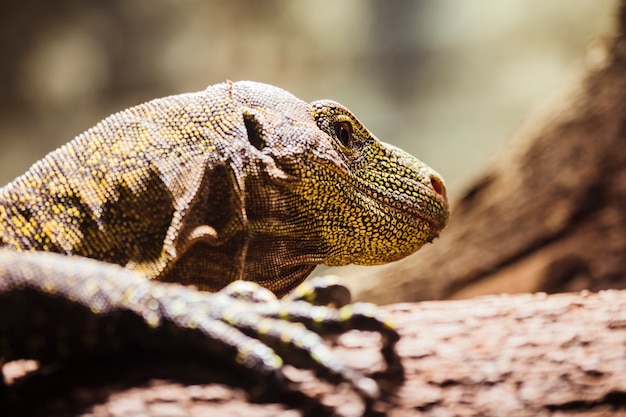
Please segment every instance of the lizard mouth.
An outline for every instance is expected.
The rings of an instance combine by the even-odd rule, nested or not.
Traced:
[[[445,193],[439,193],[427,185],[417,180],[408,180],[404,177],[401,189],[410,191],[390,193],[389,188],[371,183],[358,188],[362,198],[369,202],[370,211],[381,217],[380,228],[389,229],[394,231],[384,243],[379,243],[384,249],[375,251],[376,255],[365,256],[366,262],[362,261],[363,254],[357,255],[352,263],[367,265],[385,263],[397,261],[419,250],[422,246],[435,240],[447,225],[449,214],[448,202]],[[377,257],[375,263],[371,260]]]
[[[384,207],[398,216],[409,221],[421,224],[426,223],[432,237],[429,241],[438,236],[439,232],[443,230],[447,224],[449,213],[449,207],[443,183],[439,178],[433,175],[430,179],[430,185],[419,181],[405,178],[398,178],[396,184],[402,184],[397,189],[403,191],[396,191],[370,183],[362,188],[366,195]]]

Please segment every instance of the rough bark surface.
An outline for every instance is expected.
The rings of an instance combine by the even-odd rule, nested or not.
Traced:
[[[451,222],[438,241],[404,260],[378,268],[348,270],[345,275],[350,278],[359,298],[381,303],[467,297],[487,293],[547,291],[556,292],[626,287],[626,156],[626,39],[624,35],[626,16],[623,5],[619,20],[619,34],[589,49],[586,72],[566,92],[549,103],[525,125],[502,155],[475,180],[458,201],[452,203]]]
[[[391,378],[384,382],[385,400],[375,403],[371,415],[386,414],[390,416],[617,416],[626,414],[626,291],[611,290],[598,293],[544,295],[488,296],[473,300],[439,301],[385,306],[403,335],[396,349],[404,366],[404,381]],[[122,371],[104,364],[91,369],[91,383],[84,383],[90,372],[82,368],[78,386],[68,388],[54,379],[55,395],[43,402],[41,390],[51,390],[52,383],[37,385],[33,394],[42,402],[29,404],[35,415],[60,416],[129,416],[240,415],[249,417],[271,415],[361,415],[364,407],[355,394],[345,388],[321,384],[311,375],[296,374],[309,398],[283,397],[288,403],[254,404],[247,402],[244,389],[232,389],[242,384],[234,372],[214,373],[206,363],[172,359],[164,361],[138,361]],[[377,369],[381,361],[371,334],[351,333],[340,338],[338,352],[356,368]]]

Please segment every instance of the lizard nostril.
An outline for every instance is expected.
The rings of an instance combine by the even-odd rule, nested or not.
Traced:
[[[431,174],[430,179],[431,185],[434,190],[436,193],[445,197],[446,192],[445,187],[442,180],[436,176]]]

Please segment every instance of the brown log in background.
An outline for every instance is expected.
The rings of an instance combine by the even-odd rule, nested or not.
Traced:
[[[626,288],[626,44],[625,40],[626,14],[621,5],[618,36],[602,40],[588,51],[586,72],[572,82],[571,88],[546,106],[520,130],[508,148],[452,205],[453,210],[449,227],[435,243],[396,263],[375,268],[355,268],[339,274],[348,277],[359,298],[380,303],[468,297],[487,293],[547,291],[551,293],[584,289]]]

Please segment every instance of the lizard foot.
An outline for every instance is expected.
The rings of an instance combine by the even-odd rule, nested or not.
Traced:
[[[209,353],[213,357],[231,360],[261,377],[273,376],[279,381],[290,382],[284,373],[284,364],[312,370],[329,381],[347,381],[365,399],[375,399],[381,394],[374,380],[345,365],[323,340],[321,336],[337,334],[353,329],[379,332],[383,339],[383,356],[387,361],[399,336],[387,319],[373,304],[363,303],[347,304],[340,308],[315,305],[297,298],[276,299],[272,293],[253,283],[238,281],[216,293],[202,292],[186,286],[150,281],[137,273],[117,266],[79,257],[70,258],[52,253],[19,253],[0,251],[0,340],[12,340],[9,346],[0,345],[0,353],[7,361],[24,358],[36,359],[43,363],[82,360],[133,349],[159,351],[183,350]],[[79,339],[73,338],[74,333],[84,335]],[[339,288],[337,283],[328,288]]]
[[[196,326],[234,351],[237,363],[264,375],[273,374],[281,380],[287,380],[282,370],[285,363],[301,368],[314,370],[317,374],[332,381],[342,380],[349,382],[363,398],[375,399],[381,394],[375,381],[344,365],[324,342],[322,335],[335,335],[353,329],[379,332],[383,338],[383,351],[390,351],[399,337],[394,328],[375,305],[367,303],[347,304],[340,308],[315,305],[297,298],[276,299],[270,291],[251,282],[236,281],[217,293],[198,295],[211,297],[211,303],[197,299],[203,306],[187,301],[185,310],[169,308],[176,304],[175,300],[163,303],[163,316],[178,324]],[[346,293],[334,278],[315,281],[306,291],[318,289],[322,290],[323,299],[332,300],[327,296],[338,292],[344,298]],[[206,310],[200,316],[194,313],[192,323],[188,323],[189,311]],[[178,286],[176,290],[187,290]]]

